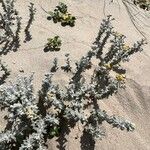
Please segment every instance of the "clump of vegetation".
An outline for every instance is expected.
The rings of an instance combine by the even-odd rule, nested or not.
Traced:
[[[56,10],[55,8],[54,12],[49,12],[50,16],[47,18],[53,19],[53,21],[54,23],[61,22],[61,25],[64,26],[68,25],[72,27],[76,24],[75,23],[76,17],[71,15],[72,14],[68,13],[68,10],[67,5],[61,2],[60,2],[58,6],[56,6]]]
[[[72,67],[71,66],[70,61],[69,54],[64,55],[66,56],[66,65],[65,66],[61,66],[61,69],[65,71],[66,72],[71,72]]]
[[[62,44],[62,42],[59,36],[55,36],[54,38],[48,38],[47,41],[48,41],[46,45],[45,46],[44,50],[45,52],[50,51],[59,51]]]
[[[4,55],[8,53],[10,51],[17,51],[20,46],[20,41],[21,23],[21,19],[22,19],[19,15],[18,11],[15,9],[15,5],[14,5],[16,1],[14,0],[0,0],[1,8],[2,6],[2,11],[0,11],[0,55],[4,54]],[[31,35],[29,30],[34,19],[34,17],[36,9],[34,8],[32,3],[30,3],[31,5],[29,6],[30,16],[29,20],[26,27],[25,28],[24,33],[25,31],[25,40],[24,42],[32,40]]]
[[[139,6],[141,8],[148,11],[150,10],[150,0],[134,0],[134,4]]]
[[[51,72],[56,72],[58,69],[58,61],[56,57],[53,62],[53,65],[51,69]]]
[[[2,12],[0,12],[0,28],[1,32],[0,37],[0,55],[2,54],[6,54],[10,51],[17,51],[17,50],[20,46],[19,33],[20,35],[21,27],[21,18],[18,14],[18,12],[14,7],[14,0],[0,0],[0,3],[2,8]]]
[[[129,121],[115,115],[110,115],[98,105],[98,101],[108,97],[118,92],[119,89],[125,87],[125,76],[126,70],[120,65],[124,62],[129,61],[130,57],[135,53],[142,51],[142,47],[144,43],[144,39],[135,43],[130,47],[125,44],[125,36],[114,31],[111,22],[113,19],[109,15],[102,23],[97,37],[90,51],[77,62],[74,71],[72,68],[72,76],[67,86],[63,89],[60,88],[59,84],[54,84],[53,77],[58,69],[58,64],[56,58],[54,61],[55,70],[45,75],[41,89],[38,94],[38,98],[34,95],[32,82],[33,78],[33,75],[28,78],[18,78],[17,82],[8,86],[2,85],[0,88],[0,107],[9,111],[5,118],[8,122],[5,130],[0,133],[0,149],[3,150],[9,149],[22,150],[42,150],[47,149],[46,144],[47,139],[56,136],[58,136],[58,141],[60,141],[58,147],[65,149],[65,141],[67,140],[65,137],[76,124],[79,123],[83,126],[83,134],[81,138],[81,144],[82,140],[86,139],[87,135],[91,136],[93,140],[100,139],[105,135],[105,131],[103,128],[103,123],[105,122],[121,130],[133,131],[135,129],[135,125]],[[90,69],[94,70],[89,81],[85,79],[84,73]],[[96,58],[98,63],[93,65],[92,58]],[[66,63],[70,66],[68,58]],[[108,42],[110,47],[106,49]],[[59,137],[62,133],[61,140]]]

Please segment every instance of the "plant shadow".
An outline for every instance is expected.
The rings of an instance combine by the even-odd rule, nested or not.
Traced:
[[[80,139],[81,146],[81,150],[94,150],[95,146],[95,142],[92,137],[93,136],[84,130],[83,133],[83,134]]]
[[[42,50],[45,52],[50,52],[48,51],[55,52],[56,52],[60,50],[60,48],[52,48],[46,47]]]

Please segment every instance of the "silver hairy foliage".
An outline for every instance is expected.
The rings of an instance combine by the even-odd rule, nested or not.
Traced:
[[[101,139],[105,134],[105,130],[102,124],[105,122],[121,130],[132,131],[135,129],[135,125],[129,121],[115,115],[110,115],[98,105],[98,100],[103,100],[116,93],[117,93],[120,88],[125,88],[125,75],[126,71],[121,64],[129,60],[134,53],[140,52],[144,49],[141,47],[145,44],[144,40],[138,41],[130,47],[125,43],[125,36],[114,31],[111,22],[114,19],[109,15],[102,23],[96,40],[93,44],[91,50],[76,63],[76,68],[71,70],[72,72],[72,76],[67,86],[62,90],[59,85],[53,83],[53,77],[55,74],[51,72],[45,75],[42,85],[37,97],[34,95],[32,82],[33,76],[23,78],[19,78],[15,84],[11,83],[10,86],[6,86],[2,85],[0,88],[0,108],[7,109],[8,110],[8,114],[6,118],[9,124],[10,124],[6,130],[0,134],[0,147],[2,150],[7,148],[8,149],[14,148],[22,150],[26,149],[35,150],[40,150],[47,149],[46,141],[50,135],[52,137],[59,136],[59,130],[65,127],[68,128],[74,127],[77,123],[81,123],[85,131],[92,136],[93,139]],[[89,69],[93,69],[91,77],[89,81],[87,81],[84,73]],[[57,68],[57,58],[54,62],[55,71],[62,67]],[[93,64],[93,59],[97,59],[97,64]],[[107,43],[110,43],[110,47],[106,50]],[[71,66],[67,57],[67,65]]]

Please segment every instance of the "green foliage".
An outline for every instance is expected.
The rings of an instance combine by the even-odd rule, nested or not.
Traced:
[[[139,6],[139,7],[148,11],[150,10],[150,0],[134,0],[134,4]]]
[[[61,22],[61,25],[64,26],[68,25],[72,27],[73,25],[74,27],[76,18],[69,13],[68,12],[67,7],[68,6],[63,3],[59,3],[59,4],[54,11],[55,12],[49,12],[50,16],[50,18],[52,18],[54,23]]]
[[[58,126],[53,126],[55,127],[51,128],[49,134],[51,138],[56,137],[54,136],[59,136],[60,132],[60,127]]]
[[[48,38],[47,41],[48,41],[46,45],[45,46],[45,51],[59,51],[62,44],[62,42],[59,36],[55,36],[54,38]]]

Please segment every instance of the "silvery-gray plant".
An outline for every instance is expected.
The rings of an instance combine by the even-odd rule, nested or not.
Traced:
[[[0,81],[0,85],[4,83],[7,77],[10,75],[10,71],[5,63],[0,60],[0,74],[1,72]]]
[[[36,9],[35,7],[34,9],[34,4],[32,3],[30,3],[29,9],[30,15],[27,25],[25,28],[24,33],[25,31],[25,38],[24,42],[30,41],[32,38],[32,37],[29,30],[30,29],[35,17]]]
[[[111,95],[117,93],[119,88],[125,88],[125,76],[126,70],[120,65],[124,62],[129,61],[131,55],[142,50],[142,46],[146,43],[142,40],[137,42],[130,47],[125,44],[125,36],[114,31],[111,22],[113,20],[111,16],[108,16],[102,23],[97,37],[90,51],[77,62],[75,69],[71,68],[72,77],[67,85],[62,90],[59,85],[53,82],[53,76],[55,76],[55,72],[59,70],[58,68],[51,72],[45,75],[41,89],[39,92],[37,98],[33,93],[33,84],[32,86],[33,75],[28,78],[18,78],[16,83],[12,83],[8,86],[2,85],[0,89],[0,105],[1,109],[7,109],[8,113],[5,117],[7,119],[8,123],[4,131],[0,135],[0,149],[3,150],[15,149],[24,150],[42,150],[47,149],[46,143],[47,139],[55,136],[59,136],[65,132],[61,128],[66,128],[66,133],[69,134],[70,128],[74,127],[79,122],[83,127],[84,131],[92,136],[93,140],[100,139],[105,135],[105,131],[103,128],[103,123],[106,122],[111,125],[122,130],[132,131],[135,129],[135,125],[129,121],[117,116],[109,114],[98,105],[98,100],[102,100],[107,98]],[[86,81],[85,72],[91,69],[92,74],[90,79]],[[63,144],[59,145],[65,149],[64,140],[60,139]],[[58,66],[57,59],[54,60],[54,65]],[[97,64],[92,62],[97,58]],[[66,59],[68,65],[68,58],[67,60]]]
[[[61,66],[61,69],[65,71],[66,72],[71,72],[72,67],[71,66],[70,61],[69,54],[65,54],[66,58],[66,65],[65,66]]]
[[[21,19],[23,19],[19,16],[19,12],[15,9],[15,4],[16,0],[0,0],[0,4],[2,9],[0,12],[0,55],[4,54],[4,55],[8,53],[10,51],[17,51],[20,46],[20,41],[21,41],[20,37],[20,33],[22,28],[21,23]],[[27,25],[24,30],[25,34],[25,38],[24,42],[30,41],[32,38],[30,33],[30,29],[32,24],[33,23],[36,10],[33,3],[30,3],[29,10],[30,14],[29,19]]]
[[[2,12],[0,12],[0,28],[1,32],[0,39],[0,54],[6,54],[10,51],[16,51],[20,46],[20,41],[19,36],[21,28],[21,18],[18,14],[18,12],[14,7],[14,0],[0,0],[0,3],[2,8]]]
[[[51,69],[51,72],[56,72],[58,69],[58,59],[56,58],[54,58],[53,65]]]

